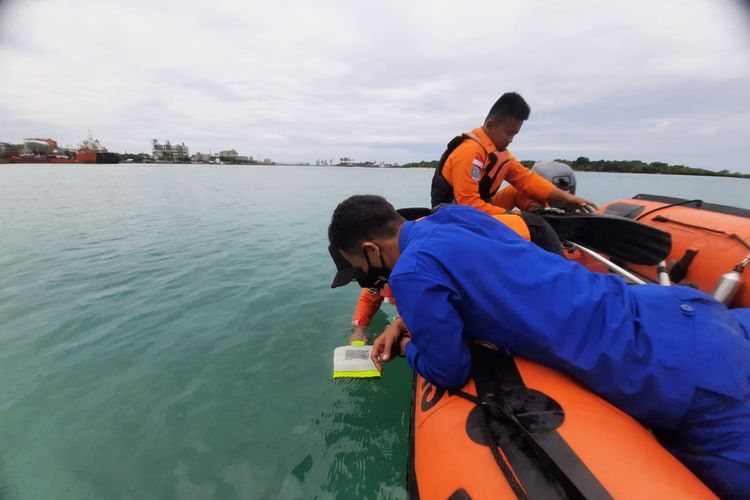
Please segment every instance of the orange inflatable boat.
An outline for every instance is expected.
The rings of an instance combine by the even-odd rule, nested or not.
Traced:
[[[714,292],[722,276],[739,266],[741,270],[729,278],[737,280],[732,299],[727,303],[731,307],[750,307],[750,270],[744,272],[744,265],[750,257],[750,210],[699,201],[644,194],[640,194],[630,199],[616,200],[601,207],[598,211],[605,214],[624,216],[655,227],[672,235],[672,249],[666,261],[672,283],[695,287],[709,294]],[[649,281],[657,281],[657,266],[643,266],[620,262],[622,266]],[[596,265],[591,263],[590,268],[595,269]]]
[[[626,414],[561,373],[523,359],[510,357],[489,348],[474,346],[472,379],[459,392],[438,389],[416,375],[412,406],[408,485],[410,498],[486,499],[514,498],[716,498],[706,486],[664,448],[651,432]],[[672,246],[664,262],[671,284],[694,286],[712,295],[718,286],[732,285],[729,307],[750,307],[750,268],[750,210],[677,198],[640,194],[630,199],[621,199],[603,205],[597,212],[632,219],[670,234]],[[659,282],[657,265],[638,265],[611,257],[612,262],[644,281]],[[607,267],[578,249],[567,255],[593,271],[610,272]],[[608,241],[625,238],[616,232],[602,236]],[[664,253],[670,248],[668,237]]]
[[[523,359],[513,358],[485,347],[474,347],[474,376],[461,391],[447,391],[434,387],[419,376],[415,377],[415,389],[412,407],[408,485],[410,498],[437,499],[563,498],[715,498],[712,492],[662,446],[652,434],[629,416],[560,373]]]

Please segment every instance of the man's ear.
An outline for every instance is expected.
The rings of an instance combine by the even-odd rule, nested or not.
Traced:
[[[362,243],[362,248],[365,252],[366,253],[370,255],[377,256],[377,255],[380,251],[379,247],[372,242],[370,241],[366,241]]]

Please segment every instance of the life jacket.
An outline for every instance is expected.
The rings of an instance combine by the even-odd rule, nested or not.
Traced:
[[[431,202],[433,208],[444,203],[451,203],[455,202],[453,188],[443,175],[443,168],[448,158],[458,146],[468,139],[476,141],[486,151],[487,159],[483,165],[478,184],[480,198],[485,202],[489,202],[498,190],[501,183],[495,182],[510,160],[511,156],[507,150],[499,151],[488,151],[477,136],[469,131],[459,136],[454,137],[448,144],[446,150],[442,155],[433,177],[431,188]]]

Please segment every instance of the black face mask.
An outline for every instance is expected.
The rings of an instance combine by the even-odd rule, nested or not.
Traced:
[[[376,267],[372,265],[365,250],[363,248],[363,253],[368,265],[368,272],[361,271],[358,273],[355,279],[362,288],[375,288],[380,289],[384,287],[387,282],[392,270],[385,265],[384,259],[381,251],[380,255],[381,267]]]

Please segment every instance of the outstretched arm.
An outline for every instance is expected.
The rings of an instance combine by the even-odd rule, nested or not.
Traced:
[[[379,309],[384,299],[377,290],[372,290],[367,288],[363,288],[357,303],[352,319],[351,324],[353,328],[352,333],[349,339],[350,343],[354,341],[364,341],[366,344],[369,340],[364,330],[369,324],[372,318]]]
[[[459,294],[449,285],[427,276],[411,273],[393,276],[391,285],[399,305],[399,312],[411,336],[411,341],[404,342],[407,360],[412,368],[434,385],[452,389],[462,387],[469,378],[471,367],[471,359],[468,346],[463,336],[463,321],[457,306],[460,302]]]

